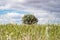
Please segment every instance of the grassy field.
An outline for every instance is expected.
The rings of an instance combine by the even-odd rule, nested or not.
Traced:
[[[60,40],[60,24],[54,25],[56,24],[46,25],[35,25],[37,24],[31,25],[23,25],[11,24],[7,24],[5,25],[0,25],[0,40]]]

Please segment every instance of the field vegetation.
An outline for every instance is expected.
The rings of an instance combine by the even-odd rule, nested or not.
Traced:
[[[10,24],[2,25],[1,23],[0,28],[0,40],[60,40],[60,24],[53,24],[49,25],[51,24],[47,24],[43,25],[45,24],[40,25],[36,24],[32,25],[28,25],[22,24],[24,25],[19,24],[21,25],[14,24]]]

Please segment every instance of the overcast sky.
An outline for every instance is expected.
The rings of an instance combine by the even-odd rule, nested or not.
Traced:
[[[60,23],[60,0],[0,0],[0,22],[1,24],[10,23],[22,23],[21,18],[26,14],[31,14],[35,15],[38,19],[39,21],[38,22],[39,24],[50,23]]]

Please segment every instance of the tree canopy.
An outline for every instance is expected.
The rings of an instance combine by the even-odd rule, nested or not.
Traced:
[[[23,16],[22,19],[23,23],[26,24],[34,24],[38,22],[38,20],[34,15],[30,14],[27,14]]]

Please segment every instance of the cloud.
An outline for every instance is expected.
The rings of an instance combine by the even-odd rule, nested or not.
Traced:
[[[51,12],[60,12],[60,0],[3,0],[5,1],[1,0],[0,0],[0,4],[2,5],[6,5],[4,7],[12,9],[17,9],[24,10],[25,8],[25,10],[30,8],[31,10],[32,8],[36,9],[41,10],[39,9],[45,10]],[[3,6],[1,6],[1,10],[2,8],[3,10]],[[7,4],[8,7],[6,7]],[[8,5],[9,3],[9,7]]]
[[[20,23],[21,25],[22,21],[22,17],[26,14],[24,14],[13,12],[8,12],[5,14],[1,14],[0,17],[0,24],[12,23],[16,23],[19,24]],[[54,14],[54,16],[50,14],[48,14],[48,12],[39,11],[35,11],[35,14],[33,11],[33,15],[35,15],[38,19],[38,24],[42,24],[49,23],[59,23],[60,21],[59,22],[60,19],[58,18],[53,17],[55,16]],[[31,14],[32,14],[32,13],[31,12]],[[40,15],[41,15],[41,16],[40,17]]]
[[[22,23],[22,18],[25,14],[18,13],[14,12],[8,12],[4,14],[1,14],[0,17],[0,23],[4,24],[7,23]],[[39,11],[36,10],[34,13],[34,9],[33,12],[29,13],[31,14],[34,15],[38,18],[38,23],[41,24],[49,22],[48,21],[48,17],[47,19],[48,13],[47,12]],[[40,17],[40,15],[41,15],[41,16]]]
[[[37,9],[41,9],[49,11],[58,12],[60,9],[60,2],[59,4],[60,0],[55,0],[57,1],[53,0],[29,0],[25,3],[24,4],[25,6],[32,7]]]
[[[38,19],[38,24],[43,24],[48,23],[48,18],[49,20],[48,16],[49,18],[49,13],[48,15],[49,12],[41,10],[37,10],[31,13],[31,14],[35,15]]]
[[[3,9],[1,10],[5,9],[9,9],[10,7],[10,5],[8,4],[4,6],[0,6],[0,9]]]
[[[12,11],[11,13],[9,12],[10,13],[2,14],[0,15],[0,23],[5,24],[5,23],[22,23],[22,18],[24,16],[24,14],[20,14],[20,13],[13,13]],[[39,13],[36,12],[33,15],[35,15],[38,18],[39,21],[41,21],[40,23],[42,23],[45,18],[40,18],[40,17],[43,17],[43,14],[44,14],[44,17],[46,13],[45,14],[44,13],[43,14],[41,14],[41,16],[37,16],[36,13],[39,15]],[[39,18],[38,17],[39,17]],[[39,18],[40,18],[40,19]],[[44,22],[45,22],[45,21]]]
[[[42,9],[47,11],[56,12],[60,12],[59,9],[60,11],[60,0],[55,0],[57,1],[53,0],[17,0],[19,1],[15,0],[3,0],[5,1],[1,0],[0,0],[0,4],[3,5],[5,5],[10,4],[11,6],[11,8],[18,9],[22,9],[22,10],[30,8],[30,9],[34,8],[35,9],[40,9],[38,10]]]
[[[43,23],[43,22],[45,23],[48,22],[48,19],[50,22],[53,21],[54,22],[54,21],[57,22],[58,21],[60,22],[59,19],[60,19],[60,0],[5,0],[3,1],[3,0],[0,0],[0,10],[5,10],[5,9],[8,9],[9,10],[9,9],[17,10],[17,11],[25,11],[25,12],[28,12],[35,15],[40,21],[38,23]],[[16,13],[16,15],[15,15],[15,13],[7,13],[7,14],[4,14],[4,18],[3,19],[6,17],[6,18],[12,17],[13,15],[15,15],[13,18],[14,20],[15,16],[17,16],[18,15],[20,17],[21,15],[19,13]],[[9,15],[9,16],[7,16],[7,17],[5,15]],[[57,19],[55,20],[55,18]],[[0,19],[1,21],[2,19]],[[11,15],[12,15],[12,16]],[[17,17],[18,18],[18,17]]]
[[[21,23],[21,19],[24,14],[14,13],[5,13],[7,14],[0,15],[0,23],[4,24],[5,23]]]

